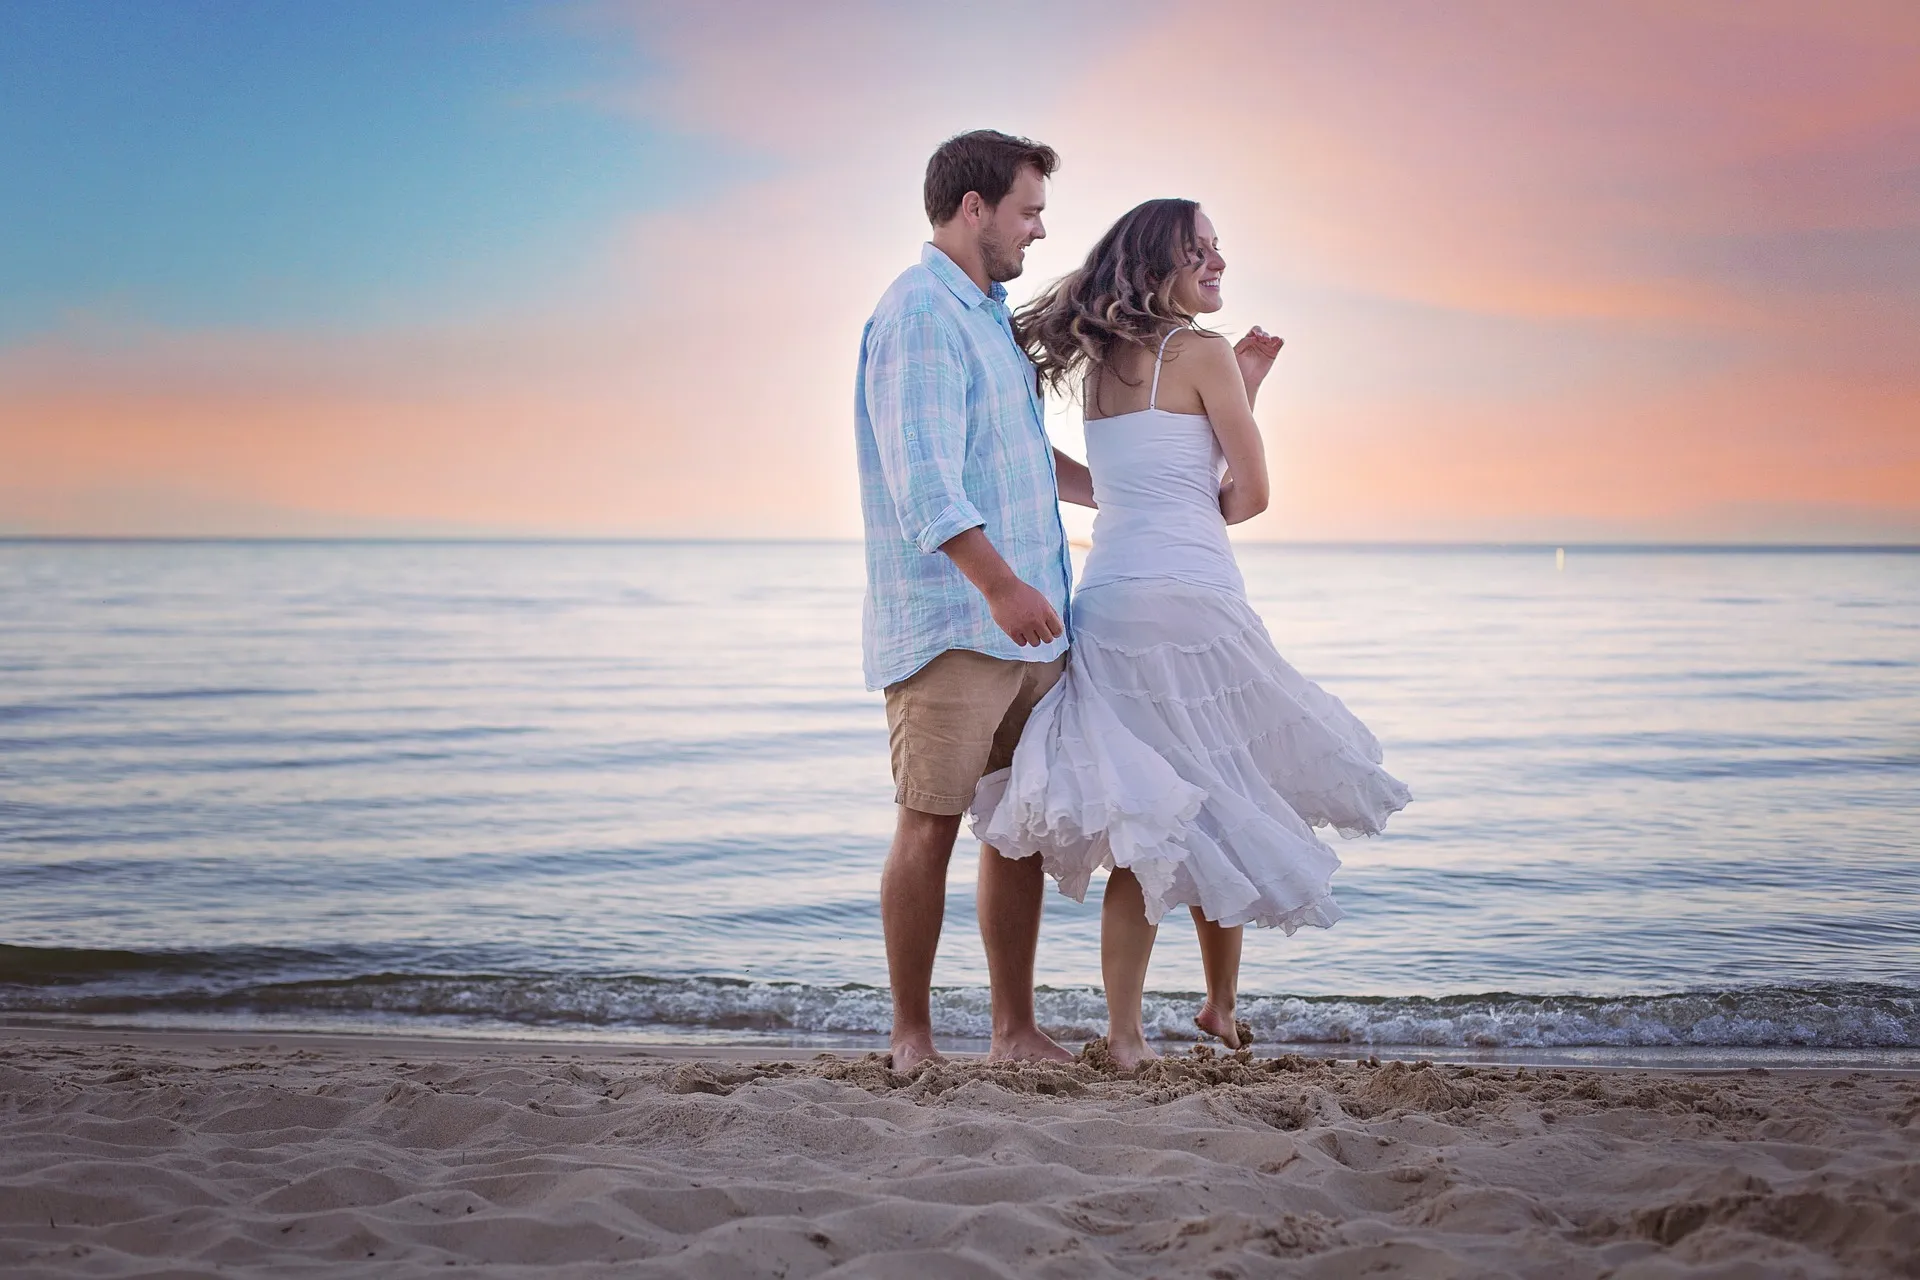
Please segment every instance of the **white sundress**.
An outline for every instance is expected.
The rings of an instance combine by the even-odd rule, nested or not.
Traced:
[[[1224,460],[1208,417],[1155,408],[1163,338],[1147,409],[1088,423],[1087,452],[1098,506],[1092,550],[1073,600],[1073,642],[1065,675],[1034,709],[1009,767],[982,778],[968,816],[976,836],[1011,857],[1039,855],[1063,892],[1080,901],[1096,869],[1120,866],[1136,874],[1151,922],[1178,905],[1194,906],[1221,925],[1329,926],[1342,916],[1329,889],[1339,858],[1310,828],[1325,825],[1350,835],[1377,833],[1411,799],[1407,788],[1384,770],[1376,737],[1338,700],[1301,675],[1281,657],[1248,601],[1218,504]]]

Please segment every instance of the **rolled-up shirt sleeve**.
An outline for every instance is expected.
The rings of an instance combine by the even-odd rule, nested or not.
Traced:
[[[863,392],[887,488],[905,536],[924,552],[930,554],[959,533],[986,524],[962,487],[967,443],[965,356],[957,339],[938,315],[916,311],[869,332]]]

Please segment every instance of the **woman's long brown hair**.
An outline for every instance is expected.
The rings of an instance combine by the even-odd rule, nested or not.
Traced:
[[[1095,245],[1082,267],[1053,283],[1014,317],[1016,335],[1034,362],[1043,385],[1059,392],[1077,375],[1105,369],[1123,346],[1154,346],[1170,327],[1189,325],[1194,318],[1176,308],[1170,299],[1176,274],[1200,252],[1195,229],[1196,201],[1176,198],[1147,200],[1122,216]]]

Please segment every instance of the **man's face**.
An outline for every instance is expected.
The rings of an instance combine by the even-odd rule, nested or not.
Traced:
[[[1026,247],[1046,235],[1041,216],[1045,206],[1045,181],[1035,167],[1023,167],[1011,189],[998,205],[987,211],[978,235],[987,277],[996,282],[1010,281],[1023,273]]]

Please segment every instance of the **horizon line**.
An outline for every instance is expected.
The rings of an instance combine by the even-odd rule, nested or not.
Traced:
[[[0,545],[197,545],[588,546],[860,546],[862,538],[507,535],[152,535],[0,534]],[[1236,548],[1276,548],[1342,551],[1531,551],[1578,550],[1592,553],[1675,552],[1861,553],[1920,554],[1920,542],[1774,542],[1618,540],[1591,541],[1517,540],[1312,540],[1262,539],[1235,542]]]

